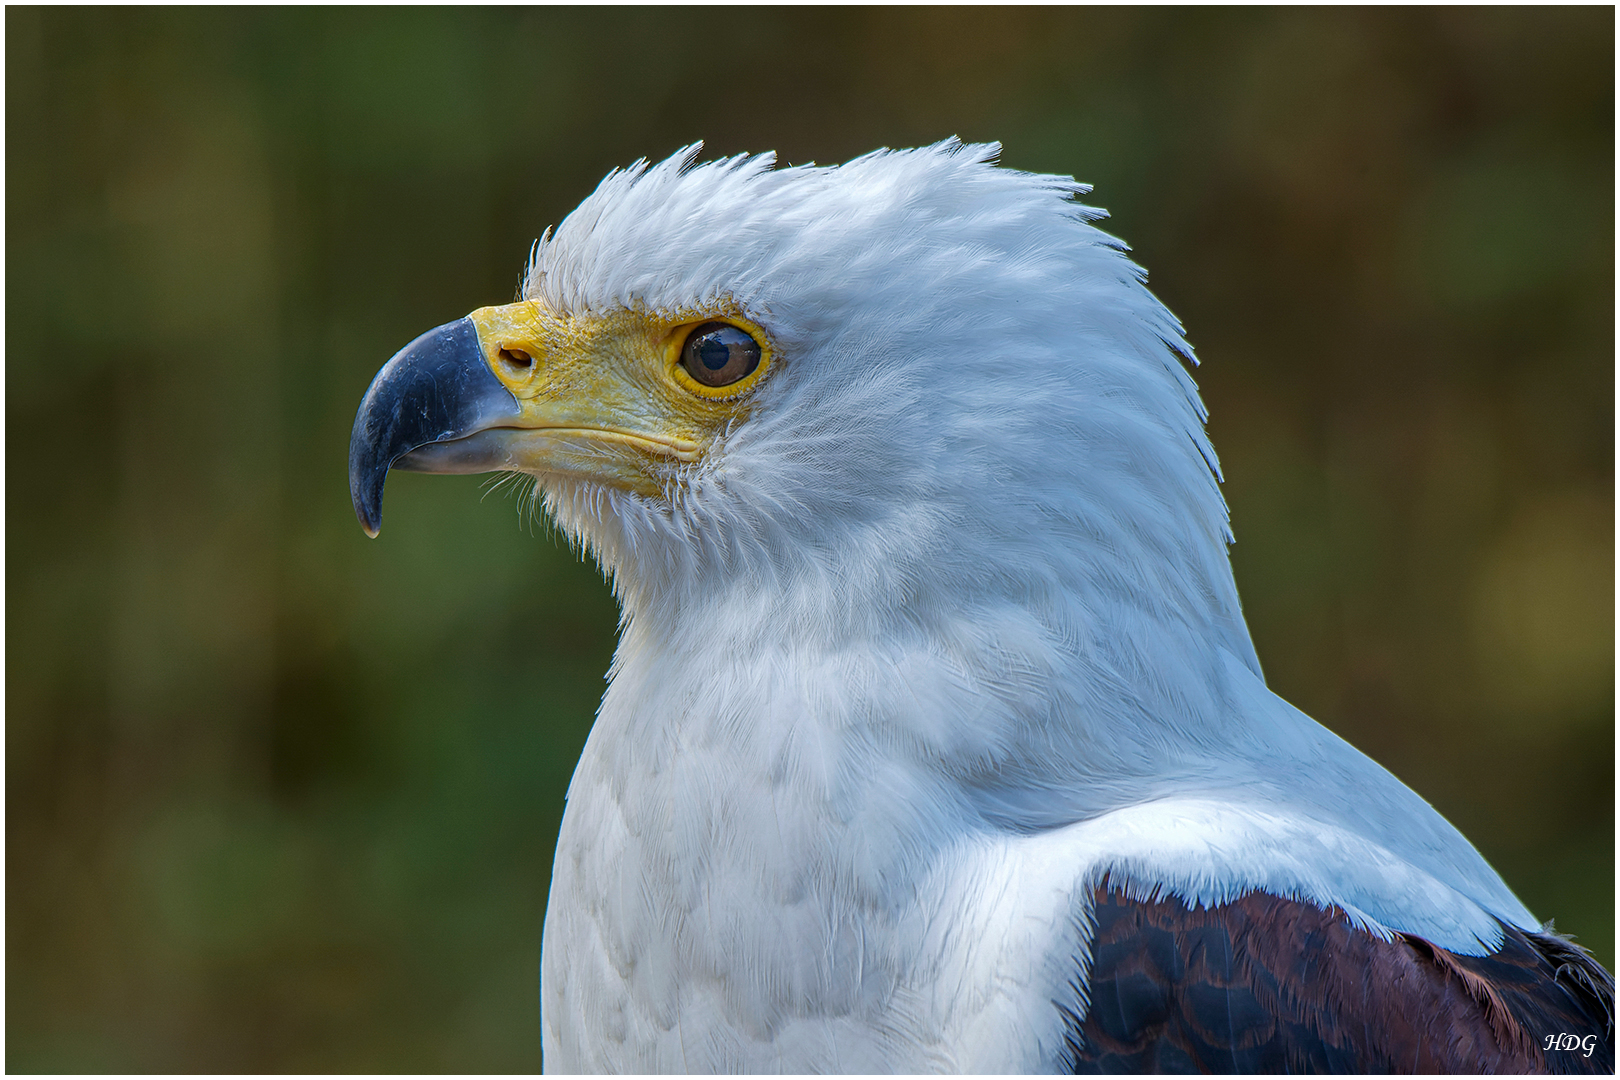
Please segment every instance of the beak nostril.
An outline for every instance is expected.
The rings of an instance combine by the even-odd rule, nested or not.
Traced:
[[[534,362],[532,356],[523,350],[502,348],[498,353],[502,361],[511,368],[519,370],[527,370],[532,368]]]

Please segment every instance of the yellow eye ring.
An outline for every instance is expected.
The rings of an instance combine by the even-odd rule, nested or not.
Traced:
[[[749,321],[729,314],[712,318],[685,322],[671,329],[665,357],[667,375],[681,388],[694,395],[711,400],[722,400],[736,397],[748,391],[762,378],[772,359],[772,351],[768,338],[761,328]],[[696,378],[683,363],[683,359],[690,360],[687,345],[700,335],[712,335],[723,329],[734,329],[746,334],[758,351],[757,363],[735,380],[721,385],[707,385]],[[720,365],[715,364],[716,374],[720,373]]]

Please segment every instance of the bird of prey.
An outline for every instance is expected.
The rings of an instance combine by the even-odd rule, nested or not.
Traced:
[[[482,308],[407,344],[374,378],[353,427],[349,481],[359,521],[375,536],[387,470],[529,473],[546,512],[610,574],[623,619],[609,684],[567,794],[544,927],[541,981],[543,1063],[554,1071],[1613,1071],[1612,978],[1582,950],[1538,922],[1465,838],[1397,778],[1267,689],[1239,606],[1217,464],[1181,329],[1072,179],[998,167],[998,146],[956,143],[873,153],[839,166],[777,168],[770,154],[694,164],[697,148],[613,173],[533,249],[518,303]]]

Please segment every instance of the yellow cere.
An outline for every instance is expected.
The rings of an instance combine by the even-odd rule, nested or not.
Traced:
[[[470,314],[489,368],[518,401],[522,415],[505,426],[516,430],[508,441],[513,469],[543,475],[560,475],[612,484],[649,496],[661,493],[673,465],[697,460],[726,424],[746,412],[749,393],[769,369],[772,350],[763,329],[731,310],[685,311],[667,314],[622,310],[606,315],[564,316],[530,300],[513,304],[479,309]],[[720,389],[698,384],[678,363],[687,335],[696,327],[711,321],[727,322],[749,333],[760,346],[760,361],[753,373]]]

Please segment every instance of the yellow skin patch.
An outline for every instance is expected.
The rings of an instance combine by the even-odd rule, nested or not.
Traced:
[[[470,314],[488,367],[518,401],[522,415],[502,426],[511,469],[538,475],[563,475],[609,484],[647,496],[660,495],[672,464],[697,461],[730,420],[746,414],[746,398],[770,367],[772,349],[763,329],[732,311],[686,311],[669,314],[623,310],[604,316],[560,315],[531,300],[513,304],[479,309]],[[687,336],[696,326],[713,321],[726,322],[748,332],[760,346],[761,360],[753,372],[732,384],[717,388],[700,385],[678,364]]]

